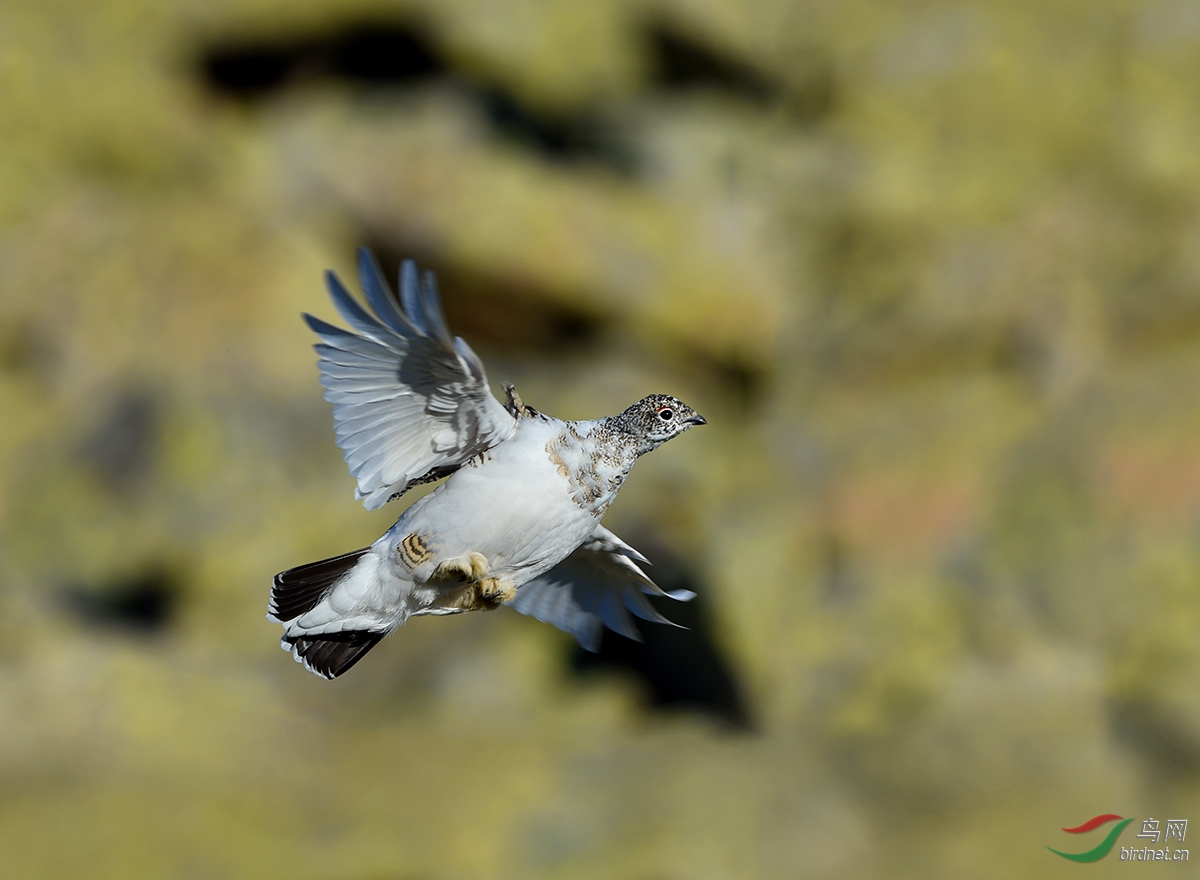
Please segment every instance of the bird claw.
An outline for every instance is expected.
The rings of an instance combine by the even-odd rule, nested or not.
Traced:
[[[462,583],[468,582],[477,583],[488,576],[488,563],[486,557],[477,552],[472,552],[466,555],[442,561],[435,569],[430,579],[442,581],[456,581]]]
[[[481,581],[470,583],[445,599],[445,605],[464,611],[493,610],[515,598],[517,591],[515,587],[499,578],[486,578]]]
[[[485,579],[478,584],[478,590],[481,602],[491,603],[493,607],[510,602],[516,597],[517,588],[507,581],[494,577]]]
[[[430,580],[463,585],[451,594],[449,604],[464,611],[483,610],[492,610],[516,597],[516,588],[505,579],[488,576],[488,561],[481,553],[473,552],[466,555],[443,561],[436,568]]]

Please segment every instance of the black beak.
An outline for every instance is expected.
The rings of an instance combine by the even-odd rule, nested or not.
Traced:
[[[686,420],[689,425],[704,425],[708,423],[704,417],[697,413],[693,416]]]

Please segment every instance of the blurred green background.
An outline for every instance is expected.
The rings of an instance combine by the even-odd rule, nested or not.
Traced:
[[[1200,820],[1200,3],[1194,0],[946,4],[863,0],[788,2],[177,0],[4,0],[0,23],[0,876],[118,878],[860,878],[1046,877],[1188,871],[1182,866],[1070,865],[1044,849],[1084,850],[1100,840],[1059,831],[1104,812],[1144,818]],[[535,407],[569,419],[613,413],[648,392],[676,393],[710,422],[642,462],[605,522],[652,557],[660,583],[694,587],[697,602],[669,610],[689,632],[647,627],[643,647],[609,637],[598,660],[582,657],[563,633],[508,611],[411,622],[341,681],[321,682],[290,661],[263,615],[274,572],[371,543],[401,510],[367,513],[353,501],[300,311],[333,318],[320,278],[327,266],[351,280],[355,245],[373,246],[391,275],[405,255],[439,271],[450,325]]]

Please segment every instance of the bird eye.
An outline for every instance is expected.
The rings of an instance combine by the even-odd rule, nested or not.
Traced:
[[[658,415],[665,421],[672,419],[674,417],[674,413],[672,409],[668,408],[664,408],[658,411]]]

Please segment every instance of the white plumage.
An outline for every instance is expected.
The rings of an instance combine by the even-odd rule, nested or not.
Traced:
[[[282,646],[314,673],[330,679],[346,671],[383,637],[414,615],[456,613],[507,605],[573,634],[585,648],[596,650],[604,624],[633,639],[639,636],[627,612],[648,620],[667,622],[642,596],[649,593],[690,600],[688,591],[663,592],[638,567],[646,559],[598,523],[638,457],[705,419],[674,397],[652,394],[615,417],[566,423],[525,406],[510,385],[504,406],[491,394],[482,363],[463,339],[449,336],[431,272],[420,284],[412,261],[402,266],[399,301],[391,294],[370,252],[360,248],[358,275],[373,315],[364,310],[331,272],[325,276],[334,304],[354,333],[305,315],[322,342],[316,346],[326,398],[334,404],[335,435],[357,484],[356,496],[372,510],[419,484],[449,476],[444,484],[406,509],[394,526],[369,548],[285,571],[275,577],[268,618],[284,626]]]

